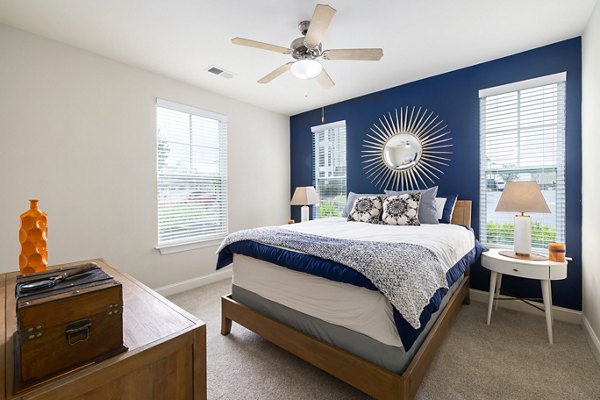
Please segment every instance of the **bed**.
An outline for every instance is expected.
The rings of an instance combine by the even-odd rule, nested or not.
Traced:
[[[219,261],[221,267],[231,262],[225,253],[234,258],[232,294],[222,298],[222,317],[221,334],[228,335],[234,321],[319,368],[377,399],[410,399],[414,397],[426,371],[461,305],[469,302],[469,264],[478,257],[480,249],[470,229],[471,201],[459,200],[456,204],[451,226],[436,225],[417,227],[419,234],[427,239],[436,231],[446,231],[448,249],[433,250],[445,266],[448,285],[433,292],[429,303],[424,306],[417,304],[416,312],[420,319],[411,318],[410,312],[384,289],[369,287],[369,283],[377,280],[369,275],[371,271],[362,271],[369,279],[346,269],[340,271],[338,264],[329,267],[328,273],[314,272],[306,256],[313,250],[301,246],[295,249],[272,244],[266,247],[261,238],[224,242],[220,250]],[[333,219],[324,223],[300,224],[277,232],[314,230],[328,233],[340,222]],[[359,225],[372,225],[360,223],[349,223],[341,236],[344,240],[353,239]],[[253,252],[254,247],[235,247],[236,243],[256,245],[269,251],[265,254]],[[471,245],[456,236],[473,237]],[[377,240],[377,231],[373,230],[368,234]],[[402,240],[419,242],[418,234],[413,239]]]

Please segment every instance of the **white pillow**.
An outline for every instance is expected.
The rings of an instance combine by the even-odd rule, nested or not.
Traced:
[[[435,200],[436,204],[436,215],[438,220],[440,220],[442,218],[445,205],[447,199],[445,198],[437,198],[436,196]]]

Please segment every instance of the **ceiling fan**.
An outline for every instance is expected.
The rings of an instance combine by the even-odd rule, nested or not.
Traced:
[[[317,4],[311,21],[303,21],[299,23],[298,28],[303,36],[293,40],[289,48],[237,37],[232,39],[233,44],[257,48],[284,54],[290,54],[297,61],[291,61],[283,65],[261,78],[258,82],[262,84],[268,83],[290,69],[292,74],[301,79],[309,79],[316,78],[318,83],[324,88],[330,88],[334,86],[334,82],[317,59],[321,57],[326,60],[364,60],[379,61],[383,55],[383,50],[379,48],[351,49],[331,49],[323,51],[321,42],[336,11],[328,5]]]

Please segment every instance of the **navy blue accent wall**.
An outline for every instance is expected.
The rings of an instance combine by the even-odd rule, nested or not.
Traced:
[[[381,116],[402,106],[422,106],[437,114],[448,124],[454,143],[451,165],[447,167],[438,184],[440,194],[458,193],[460,198],[473,200],[472,226],[478,235],[479,229],[479,104],[478,90],[560,72],[567,71],[566,175],[567,189],[566,209],[567,227],[567,255],[574,258],[568,268],[568,278],[563,281],[555,281],[553,285],[554,305],[580,310],[582,300],[581,285],[581,38],[575,38],[500,59],[417,81],[331,105],[325,107],[325,123],[343,120],[347,122],[347,134],[348,190],[360,193],[378,193],[383,192],[371,183],[364,173],[361,162],[361,152],[364,139],[372,126]],[[321,110],[317,109],[290,117],[291,185],[290,198],[294,187],[312,185],[312,138],[310,127],[321,124]],[[503,280],[503,289],[522,297],[542,296],[538,281],[507,278]],[[489,290],[489,271],[477,265],[472,268],[471,285],[475,289]],[[292,218],[299,220],[299,207],[292,206]]]

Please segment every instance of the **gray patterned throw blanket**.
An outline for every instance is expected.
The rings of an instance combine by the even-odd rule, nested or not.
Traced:
[[[371,281],[400,313],[415,330],[420,328],[420,315],[438,289],[449,287],[443,264],[432,251],[423,246],[412,244],[339,239],[297,232],[277,227],[266,227],[235,232],[226,237],[217,252],[233,243],[247,240],[300,252],[336,262],[356,270]]]

